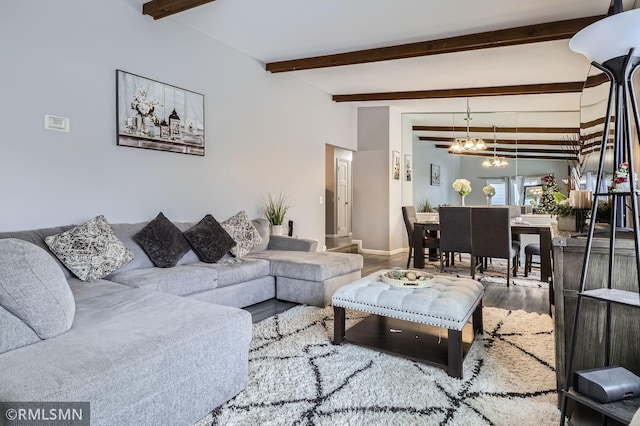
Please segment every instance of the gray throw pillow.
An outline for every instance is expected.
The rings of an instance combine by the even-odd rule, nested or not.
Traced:
[[[75,303],[72,293],[61,269],[52,256],[43,249],[23,240],[9,238],[0,240],[0,325],[0,353],[64,333],[71,328],[75,314]]]
[[[214,263],[221,259],[236,243],[233,239],[224,229],[211,214],[207,214],[200,222],[183,233],[186,239],[187,239],[198,256],[203,262],[210,263]]]
[[[253,219],[252,222],[253,225],[258,232],[262,240],[262,243],[258,245],[251,250],[251,253],[263,251],[268,249],[270,238],[270,225],[268,220],[263,218],[259,218],[257,219]]]
[[[190,249],[189,243],[178,227],[166,218],[161,211],[156,217],[146,225],[143,229],[133,236],[133,240],[139,244],[156,266],[163,268],[174,267],[178,262]]]
[[[102,278],[134,259],[134,254],[116,237],[111,226],[107,222],[104,216],[100,215],[81,225],[77,226],[59,234],[46,237],[45,242],[62,263],[81,280],[92,282]]]
[[[245,211],[240,211],[235,215],[221,223],[222,226],[231,237],[235,240],[236,244],[230,251],[235,257],[243,257],[253,249],[262,243],[262,239]]]

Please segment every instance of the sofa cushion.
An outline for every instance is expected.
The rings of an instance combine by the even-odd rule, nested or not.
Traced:
[[[270,272],[269,261],[262,259],[253,259],[248,257],[240,258],[226,257],[213,264],[209,263],[199,262],[190,265],[209,268],[216,271],[218,276],[217,287],[220,288],[239,283],[253,280],[262,277],[269,276]]]
[[[253,225],[246,212],[244,211],[240,211],[235,215],[221,223],[223,227],[227,232],[236,242],[236,246],[230,250],[233,255],[237,257],[243,257],[253,249],[263,243],[261,236]]]
[[[64,265],[50,250],[44,241],[47,236],[58,234],[70,229],[74,226],[64,226],[62,227],[56,227],[22,231],[18,231],[4,232],[0,233],[0,239],[9,238],[14,238],[24,240],[44,249],[48,253],[52,256],[61,268],[64,274],[67,278],[73,275]]]
[[[56,338],[39,342],[37,346],[20,348],[0,356],[0,401],[91,401],[91,425],[191,424],[243,388],[247,381],[248,347],[251,337],[251,314],[240,309],[210,304],[180,297],[137,289],[123,291],[88,299],[77,305],[76,321],[70,331]],[[197,404],[199,411],[194,413],[183,406]],[[176,407],[181,396],[187,399],[186,403]],[[196,387],[197,395],[191,395],[188,390]],[[202,408],[202,401],[210,403]]]
[[[259,234],[262,240],[262,242],[253,248],[250,252],[256,252],[266,250],[269,246],[270,241],[271,237],[270,232],[270,227],[269,223],[267,219],[259,218],[261,219],[253,219],[252,224]]]
[[[310,281],[322,281],[362,269],[363,265],[363,259],[361,255],[348,253],[308,252],[287,251],[275,250],[267,250],[262,252],[249,254],[250,258],[257,258],[269,260],[270,263],[271,275],[305,280]]]
[[[94,281],[102,278],[132,260],[134,255],[116,236],[104,216],[100,215],[83,224],[56,235],[52,235],[45,238],[45,242],[53,253],[60,259],[62,263],[79,278],[84,281]]]
[[[50,254],[41,248],[20,239],[0,239],[0,325],[0,353],[43,339],[47,339],[61,334],[69,330],[74,320],[75,304],[72,294],[62,271]]]
[[[189,242],[191,246],[202,261],[208,263],[213,263],[219,260],[236,244],[233,239],[224,229],[211,214],[207,214],[197,225],[184,232],[184,236]]]
[[[180,296],[186,296],[190,294],[213,289],[217,287],[218,274],[214,269],[197,267],[185,265],[179,265],[172,268],[159,268],[157,267],[126,271],[112,274],[109,279],[114,282],[134,288],[140,288],[172,294]]]
[[[161,212],[139,232],[133,236],[133,240],[137,242],[143,249],[156,266],[164,268],[175,266],[178,262],[190,249],[190,245],[179,228],[166,218],[162,212]]]

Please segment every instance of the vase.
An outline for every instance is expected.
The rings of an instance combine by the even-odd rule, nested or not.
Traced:
[[[461,204],[459,205],[464,206],[465,206],[465,201],[466,193],[465,195],[461,194],[460,193],[461,199]]]
[[[487,206],[491,206],[492,204],[492,197],[488,196],[486,198],[486,204]]]
[[[271,234],[274,235],[283,235],[283,225],[272,225],[271,228]]]
[[[139,134],[146,134],[146,118],[140,114],[136,117],[137,130]]]

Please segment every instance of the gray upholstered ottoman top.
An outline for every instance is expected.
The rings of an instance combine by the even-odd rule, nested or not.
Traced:
[[[357,310],[394,318],[443,327],[450,329],[461,330],[467,322],[482,299],[484,288],[479,282],[468,278],[459,278],[447,276],[436,276],[434,286],[422,288],[399,287],[387,285],[381,281],[381,275],[388,271],[383,270],[363,278],[348,285],[340,287],[334,294],[332,298],[332,306]]]

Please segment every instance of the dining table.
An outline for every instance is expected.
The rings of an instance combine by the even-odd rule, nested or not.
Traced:
[[[552,277],[551,249],[552,251],[551,224],[535,224],[527,222],[514,220],[511,224],[511,233],[515,240],[519,240],[519,235],[527,234],[534,235],[539,235],[540,241],[540,258],[541,282],[549,282]],[[415,222],[414,227],[413,243],[414,249],[414,268],[421,269],[425,267],[425,248],[423,243],[426,232],[436,237],[440,227],[438,222],[432,220],[427,222]],[[429,249],[429,260],[433,261],[437,260],[437,249]]]

